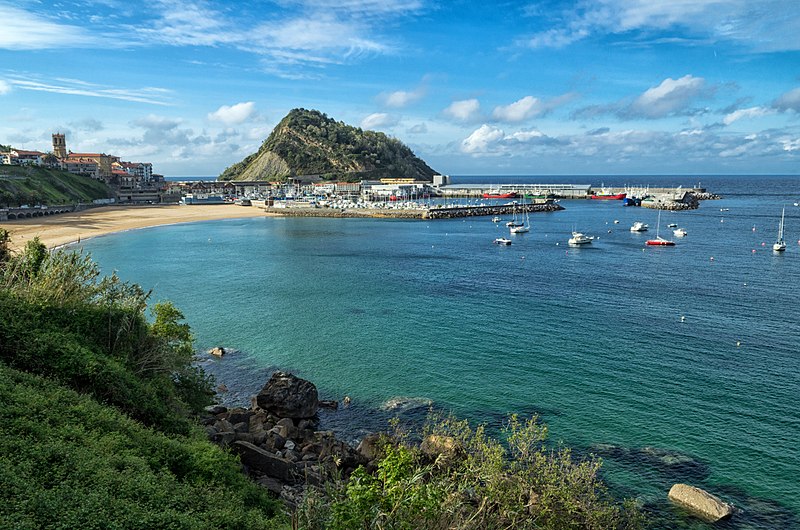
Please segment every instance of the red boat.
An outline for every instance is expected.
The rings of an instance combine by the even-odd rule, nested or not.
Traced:
[[[667,240],[659,237],[655,238],[657,239],[648,240],[646,241],[646,245],[653,246],[675,246],[675,242]]]
[[[625,192],[616,194],[606,193],[600,193],[591,195],[591,199],[606,200],[621,200],[626,198],[627,194]]]
[[[484,193],[482,198],[489,199],[499,199],[516,198],[516,192],[510,192],[508,193]]]

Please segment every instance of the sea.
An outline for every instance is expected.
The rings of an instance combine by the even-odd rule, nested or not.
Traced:
[[[174,301],[191,325],[199,352],[219,345],[234,351],[220,360],[203,355],[201,364],[216,377],[225,404],[246,404],[277,369],[314,381],[323,399],[351,399],[350,406],[323,413],[322,424],[355,444],[367,432],[386,429],[393,416],[413,427],[432,409],[455,414],[500,434],[509,414],[537,415],[549,428],[551,446],[568,445],[578,456],[603,458],[602,475],[615,495],[639,500],[656,528],[712,529],[666,500],[672,483],[688,483],[716,494],[739,509],[730,520],[712,526],[716,529],[800,529],[800,205],[800,176],[697,176],[677,176],[507,176],[453,177],[453,183],[566,183],[598,186],[703,187],[723,198],[705,201],[694,211],[662,212],[659,227],[657,210],[621,206],[621,201],[561,200],[564,211],[531,214],[531,232],[510,235],[505,225],[483,217],[434,221],[313,218],[260,218],[177,224],[99,237],[80,243],[104,269],[153,290],[152,301]],[[573,249],[566,244],[573,229],[595,237],[592,245]],[[786,252],[771,251],[784,207]],[[673,247],[645,247],[656,231],[678,243]],[[673,238],[671,222],[688,230],[685,238]],[[650,232],[631,233],[635,220],[649,224]],[[500,235],[514,239],[508,247],[492,244]]]

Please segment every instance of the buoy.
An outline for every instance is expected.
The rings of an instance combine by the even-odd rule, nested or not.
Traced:
[[[736,345],[738,348],[741,344],[741,342],[740,341],[736,341]]]
[[[765,246],[765,242],[763,242],[762,241],[761,246]]]
[[[685,322],[685,316],[681,316],[680,319],[681,322]]]
[[[714,261],[714,257],[712,257],[714,256],[710,257],[710,261]]]
[[[755,253],[756,251],[756,249],[752,249],[752,253]]]
[[[747,282],[743,282],[745,283],[742,285],[747,286]]]

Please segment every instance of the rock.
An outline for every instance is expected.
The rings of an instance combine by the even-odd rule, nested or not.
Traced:
[[[206,410],[211,414],[216,416],[218,414],[225,413],[228,411],[227,407],[220,405],[214,405],[207,409]]]
[[[213,425],[215,429],[219,432],[234,432],[235,430],[233,425],[228,421],[222,418]]]
[[[456,456],[462,452],[462,448],[456,439],[450,436],[436,435],[431,434],[424,439],[420,447],[423,453],[430,457],[435,459],[441,455],[448,459]]]
[[[283,487],[283,483],[278,480],[268,476],[261,476],[257,481],[257,483],[268,490],[278,496],[281,492]]]
[[[225,447],[229,445],[234,442],[236,434],[232,432],[219,432],[214,434],[209,437],[210,441],[219,445]]]
[[[338,401],[332,400],[320,400],[319,403],[319,407],[322,408],[334,410],[338,409]]]
[[[732,505],[724,502],[717,497],[699,488],[683,484],[674,484],[670,490],[668,496],[669,499],[680,504],[693,511],[708,521],[715,522],[729,517],[734,513],[735,509]]]
[[[208,351],[209,355],[210,354],[220,358],[226,354],[226,350],[222,347],[215,347]]]
[[[257,404],[261,408],[283,418],[311,418],[317,413],[319,405],[318,393],[314,384],[308,381],[287,373],[278,371],[273,374],[271,378],[256,397]]]
[[[232,444],[232,448],[238,453],[243,464],[249,468],[260,472],[270,477],[287,482],[290,478],[290,471],[293,467],[292,463],[282,458],[276,456],[246,441],[236,441]]]
[[[370,461],[375,459],[379,454],[378,442],[380,441],[381,435],[372,433],[364,437],[357,447],[357,451],[365,458]]]
[[[243,408],[230,409],[229,413],[228,420],[233,424],[244,422],[249,422],[251,417],[254,415],[254,412]]]

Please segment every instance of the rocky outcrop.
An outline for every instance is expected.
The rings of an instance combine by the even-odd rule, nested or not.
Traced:
[[[314,384],[308,381],[287,373],[278,371],[274,373],[269,381],[262,389],[256,397],[257,406],[282,418],[302,419],[314,417],[318,411],[319,405],[318,393]]]
[[[365,456],[337,438],[329,431],[318,431],[319,421],[315,415],[318,405],[317,388],[310,382],[282,372],[276,372],[257,397],[252,408],[232,408],[217,406],[210,408],[202,421],[210,440],[237,453],[247,472],[253,480],[278,496],[290,507],[296,507],[307,486],[318,486],[334,474],[347,478],[360,465],[367,465],[375,456]],[[285,403],[279,400],[285,396]]]
[[[684,484],[674,484],[670,490],[668,496],[669,499],[689,509],[697,514],[704,519],[713,522],[730,517],[734,513],[735,509],[732,505],[724,502],[717,497],[699,488]]]

